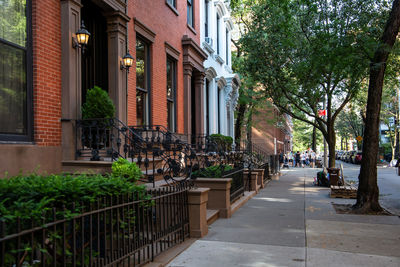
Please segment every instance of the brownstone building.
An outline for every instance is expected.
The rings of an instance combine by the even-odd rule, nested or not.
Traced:
[[[151,1],[87,0],[63,0],[59,1],[43,0],[19,0],[15,1],[1,1],[0,6],[0,103],[0,175],[7,171],[11,176],[21,171],[61,172],[65,163],[76,160],[76,120],[81,118],[81,108],[86,98],[86,91],[96,85],[107,91],[116,108],[116,118],[128,125],[158,124],[166,126],[171,131],[187,135],[203,133],[203,98],[204,73],[203,62],[206,56],[199,46],[200,38],[199,1],[192,0],[182,1],[173,0]],[[91,35],[86,48],[77,46],[75,33],[84,26]],[[130,72],[121,67],[122,59],[129,50],[135,60]]]

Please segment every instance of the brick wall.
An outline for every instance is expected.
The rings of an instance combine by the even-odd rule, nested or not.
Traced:
[[[155,40],[151,47],[151,104],[152,124],[167,125],[166,74],[166,57],[165,42],[167,42],[181,53],[177,65],[177,128],[177,132],[183,133],[184,129],[183,121],[184,117],[183,110],[183,96],[184,91],[183,76],[183,65],[182,46],[181,42],[183,35],[187,35],[192,38],[199,44],[200,38],[199,1],[194,1],[195,24],[194,26],[196,33],[191,30],[187,25],[186,8],[186,1],[177,1],[177,9],[178,15],[167,5],[165,0],[160,0],[156,1],[130,1],[128,7],[128,14],[131,19],[129,23],[128,31],[129,49],[135,54],[136,33],[134,29],[134,19],[136,18],[156,33]],[[136,79],[135,68],[133,67],[128,79],[128,125],[136,125]]]
[[[274,138],[276,138],[276,145],[277,149],[276,151],[278,154],[280,150],[284,152],[284,144],[278,142],[284,142],[285,138],[285,135],[282,129],[276,127],[275,123],[278,117],[280,116],[278,111],[272,107],[265,107],[267,108],[260,109],[253,117],[252,138],[252,142],[270,154],[274,154]]]
[[[60,5],[60,1],[47,0],[32,1],[32,24],[33,46],[33,93],[34,125],[34,137],[35,143],[41,146],[61,146],[61,126],[60,122],[61,114],[61,44]]]

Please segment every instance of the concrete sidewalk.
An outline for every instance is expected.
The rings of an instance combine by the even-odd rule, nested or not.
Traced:
[[[400,219],[396,216],[371,216],[336,214],[331,202],[342,204],[352,204],[355,200],[329,198],[329,189],[312,186],[313,178],[319,169],[298,168],[283,171],[283,176],[277,181],[273,181],[257,195],[248,202],[229,219],[220,219],[211,225],[207,236],[195,242],[167,266],[174,267],[252,266],[257,267],[270,266],[400,266]]]

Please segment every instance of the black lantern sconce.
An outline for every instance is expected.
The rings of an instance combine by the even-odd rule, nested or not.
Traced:
[[[123,57],[121,63],[121,67],[120,65],[121,70],[126,69],[129,74],[129,69],[133,64],[134,58],[130,55],[129,50],[128,50],[127,54]]]
[[[84,53],[84,50],[88,42],[90,35],[90,34],[86,29],[83,21],[82,20],[81,27],[76,33],[76,37],[73,37],[73,48],[82,48],[82,53]]]

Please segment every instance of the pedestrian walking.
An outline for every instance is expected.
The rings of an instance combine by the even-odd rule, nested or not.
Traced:
[[[311,168],[315,168],[316,157],[316,153],[313,151],[312,150],[310,154],[311,164]]]
[[[301,156],[299,151],[298,150],[295,156],[295,167],[299,166],[299,168],[301,163],[300,162]]]
[[[305,154],[303,151],[300,156],[301,166],[303,168],[304,168],[305,162]]]

